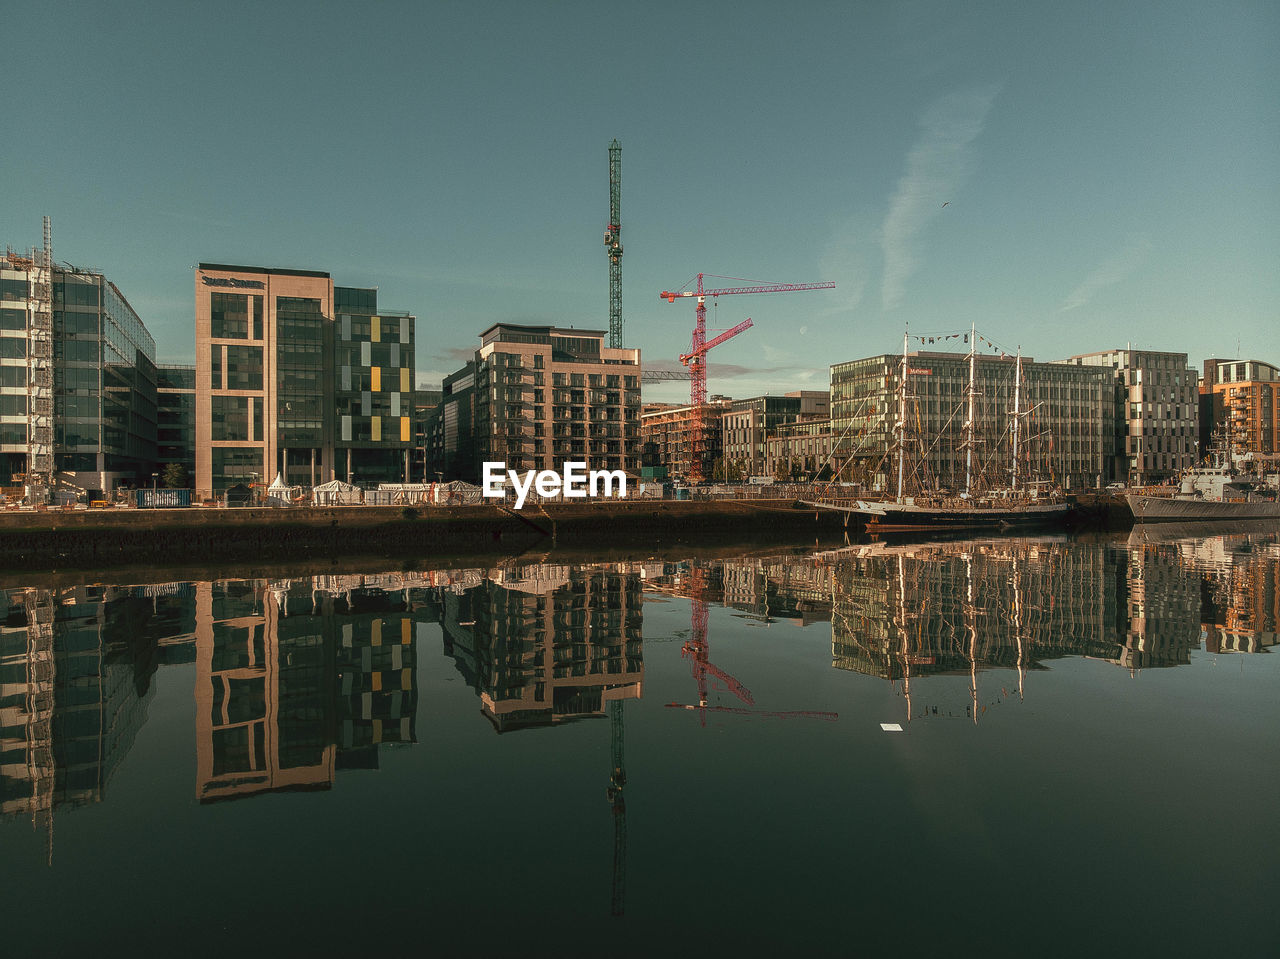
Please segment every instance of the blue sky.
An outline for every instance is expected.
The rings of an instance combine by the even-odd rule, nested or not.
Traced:
[[[417,314],[419,381],[437,382],[496,320],[607,328],[607,143],[622,142],[625,345],[642,347],[646,365],[670,365],[689,342],[694,307],[658,299],[699,273],[773,282],[836,281],[836,291],[723,297],[709,309],[709,327],[726,329],[751,316],[755,327],[710,354],[709,389],[737,396],[826,386],[828,364],[900,348],[904,324],[922,335],[976,327],[993,343],[1046,359],[1126,345],[1187,352],[1193,366],[1212,355],[1280,361],[1280,5],[1273,2],[1049,3],[499,3],[473,3],[38,4],[6,20],[6,129],[0,144],[0,242],[21,249],[39,243],[41,214],[53,216],[55,257],[106,271],[153,331],[162,362],[193,360],[193,265],[205,261],[330,270],[339,285],[378,285],[381,305]],[[687,398],[679,383],[646,388],[646,399]]]

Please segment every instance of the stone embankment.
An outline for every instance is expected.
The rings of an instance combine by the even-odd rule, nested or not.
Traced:
[[[88,569],[127,566],[197,566],[203,563],[312,561],[343,556],[407,557],[509,555],[555,547],[590,549],[817,542],[838,542],[845,532],[843,517],[773,500],[765,501],[655,501],[607,502],[527,508],[519,511],[492,504],[454,507],[382,507],[370,506],[298,508],[25,511],[0,514],[0,570]]]

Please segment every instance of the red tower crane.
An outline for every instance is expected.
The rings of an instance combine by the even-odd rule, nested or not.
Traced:
[[[673,304],[677,298],[697,297],[694,329],[689,352],[681,355],[680,359],[690,370],[690,404],[692,408],[690,458],[687,474],[689,481],[698,482],[704,479],[704,461],[709,444],[707,439],[709,418],[706,406],[706,377],[705,356],[707,351],[752,326],[750,319],[708,342],[706,338],[706,319],[705,298],[723,295],[786,292],[835,288],[835,282],[800,284],[758,284],[747,286],[708,289],[704,287],[704,274],[698,273],[695,279],[695,289],[663,292],[659,296]],[[715,279],[735,279],[724,277],[711,277]]]

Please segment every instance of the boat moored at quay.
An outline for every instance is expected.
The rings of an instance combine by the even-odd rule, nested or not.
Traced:
[[[1187,470],[1182,476],[1178,491],[1170,496],[1157,496],[1140,493],[1126,494],[1125,498],[1137,523],[1227,521],[1238,520],[1280,519],[1280,504],[1277,500],[1277,489],[1257,476],[1239,472],[1222,449],[1211,451],[1209,463]]]
[[[980,443],[976,434],[979,417],[975,368],[978,336],[973,326],[965,339],[970,343],[968,384],[966,388],[967,412],[964,424],[965,477],[963,491],[958,494],[924,489],[912,496],[904,495],[906,449],[908,445],[909,398],[908,382],[912,371],[905,334],[899,377],[897,425],[897,496],[891,500],[878,501],[858,500],[854,506],[834,506],[865,523],[867,533],[934,531],[993,531],[1040,528],[1065,525],[1073,505],[1049,483],[1023,475],[1019,449],[1022,421],[1032,410],[1022,408],[1022,357],[1019,349],[1013,376],[1013,401],[1008,432],[1008,485],[985,486],[981,481],[973,453]]]

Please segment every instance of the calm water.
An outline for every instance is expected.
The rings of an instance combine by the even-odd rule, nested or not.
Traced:
[[[7,892],[3,937],[10,954],[96,955],[132,947],[204,954],[467,954],[817,953],[1024,954],[1099,952],[1255,954],[1273,945],[1280,845],[1274,800],[1280,789],[1279,537],[1268,534],[1171,541],[998,540],[683,562],[534,565],[281,579],[40,587],[9,581],[0,590],[0,870]]]

